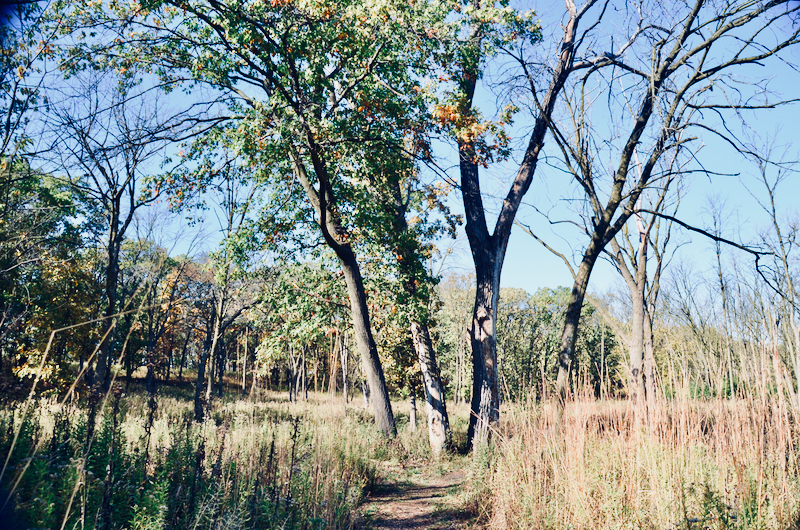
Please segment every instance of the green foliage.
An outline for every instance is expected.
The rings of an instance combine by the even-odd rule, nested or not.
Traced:
[[[557,375],[557,363],[564,318],[569,292],[567,288],[550,289],[544,288],[531,295],[520,289],[502,288],[500,295],[497,320],[497,347],[501,386],[506,400],[521,402],[531,394],[541,399],[549,393]],[[474,278],[450,276],[440,284],[439,296],[442,304],[437,316],[438,347],[443,371],[453,392],[460,392],[460,399],[469,399],[471,387],[468,383],[471,377],[470,346],[465,334],[471,323],[471,312],[474,295]],[[619,392],[624,386],[624,360],[618,346],[619,339],[595,313],[592,307],[586,304],[583,309],[571,379],[573,388],[589,388],[592,393],[599,396],[602,389],[609,394]]]
[[[472,312],[475,296],[474,275],[466,275],[460,276],[448,275],[437,286],[437,298],[440,303],[436,316],[437,325],[433,330],[433,338],[443,377],[448,383],[449,391],[454,400],[463,402],[470,399],[471,385],[471,346],[467,338],[467,331],[472,322]]]
[[[5,6],[0,16],[0,89],[0,113],[3,125],[0,135],[0,156],[3,160],[1,172],[5,173],[9,164],[13,165],[19,163],[23,154],[32,141],[27,130],[31,116],[31,111],[38,104],[49,102],[46,96],[42,94],[41,80],[45,70],[46,61],[55,55],[50,35],[42,32],[42,5],[36,2],[22,2]]]
[[[6,369],[11,368],[20,377],[36,376],[52,331],[95,318],[100,286],[97,277],[97,257],[95,253],[81,250],[82,239],[75,217],[79,211],[76,195],[63,182],[34,170],[24,163],[13,163],[4,158],[0,164],[0,191],[4,199],[0,208],[0,309],[4,315],[0,322],[0,359],[7,359]],[[70,362],[90,354],[94,330],[91,325],[61,332],[55,337],[41,376],[50,383],[64,382],[70,376],[65,372]]]
[[[497,117],[487,119],[469,100],[470,86],[483,77],[483,72],[487,62],[501,52],[522,56],[525,47],[539,43],[542,39],[541,28],[533,11],[521,12],[509,6],[509,1],[492,3],[479,3],[465,2],[454,5],[454,16],[449,28],[450,34],[443,39],[448,43],[436,56],[445,74],[439,77],[440,84],[432,112],[435,124],[441,130],[464,146],[470,146],[474,162],[485,167],[491,162],[505,160],[511,155],[510,138],[505,129],[513,124],[513,116],[520,110],[515,104],[509,104],[498,110]]]
[[[352,0],[347,2],[259,1],[244,3],[152,1],[132,4],[85,2],[71,10],[56,5],[55,12],[68,14],[72,32],[87,26],[95,36],[70,47],[67,70],[89,67],[150,71],[167,83],[187,77],[227,94],[224,103],[234,118],[202,133],[181,155],[186,164],[183,170],[170,174],[155,185],[171,188],[173,204],[181,204],[219,179],[236,179],[263,187],[261,214],[243,239],[269,245],[288,239],[318,238],[308,192],[298,183],[297,172],[302,169],[338,218],[348,244],[394,236],[394,211],[385,209],[386,199],[399,186],[409,190],[409,204],[417,213],[412,233],[439,231],[439,223],[424,222],[431,211],[446,211],[440,200],[441,188],[421,183],[413,169],[414,155],[428,152],[428,99],[422,83],[430,74],[430,55],[443,45],[439,39],[453,29],[445,20],[449,7],[444,3]],[[443,220],[453,228],[454,219],[446,215]]]
[[[531,295],[520,289],[505,288],[501,289],[497,323],[498,353],[502,387],[508,399],[519,401],[532,391],[539,397],[543,397],[555,379],[558,369],[557,362],[566,307],[569,297],[569,289],[564,287],[556,289],[543,288]],[[601,392],[601,385],[608,385],[607,391],[613,393],[621,388],[624,363],[616,346],[618,340],[611,330],[595,315],[592,306],[584,304],[572,368],[572,388],[584,388],[587,383],[597,397]]]
[[[284,266],[274,282],[265,288],[263,311],[258,323],[263,329],[262,339],[257,351],[260,366],[265,374],[277,365],[285,365],[291,348],[297,350],[314,345],[324,345],[331,334],[343,333],[351,327],[347,312],[347,298],[341,277],[324,267],[311,263]]]
[[[340,417],[335,420],[343,422],[334,429],[329,419],[312,414],[284,418],[270,405],[244,405],[252,408],[243,416],[240,404],[231,404],[221,411],[219,427],[191,424],[188,405],[163,399],[150,438],[142,427],[142,398],[134,395],[121,398],[119,413],[108,402],[90,444],[87,439],[86,408],[44,400],[37,403],[36,413],[22,422],[18,441],[1,485],[6,489],[19,478],[12,499],[25,527],[54,528],[77,525],[88,529],[123,528],[287,528],[325,529],[350,528],[355,507],[377,479],[373,463],[365,456],[378,441],[366,425]],[[0,416],[0,448],[7,454],[13,432],[14,413],[5,409]]]

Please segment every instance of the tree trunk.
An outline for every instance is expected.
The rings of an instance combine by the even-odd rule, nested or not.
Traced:
[[[321,361],[320,356],[320,351],[318,345],[315,350],[315,359],[313,376],[314,384],[314,392],[317,393],[319,392],[318,380],[320,368]],[[324,378],[323,380],[323,386],[324,384]]]
[[[370,403],[370,399],[369,388],[367,384],[366,380],[362,379],[361,382],[362,395],[363,397],[365,410],[368,410]]]
[[[226,349],[226,344],[224,335],[220,337],[218,352],[218,360],[217,364],[218,370],[218,395],[221,399],[223,396],[224,376],[227,352]]]
[[[206,367],[206,365],[210,360],[212,348],[215,344],[215,337],[213,332],[210,328],[206,334],[203,346],[201,357],[198,364],[198,368],[197,377],[195,385],[194,408],[195,422],[202,422],[205,417],[205,410],[204,403],[202,398]]]
[[[244,347],[242,367],[242,397],[246,396],[246,370],[248,359],[248,335],[249,327],[245,327],[244,338]]]
[[[331,348],[329,354],[329,364],[328,387],[328,391],[329,397],[333,397],[335,395],[337,384],[338,360],[337,348],[339,347],[340,339],[340,335],[337,330],[332,336]]]
[[[207,406],[210,406],[212,396],[213,382],[216,374],[217,358],[216,349],[217,351],[217,342],[215,339],[214,341],[208,363],[208,375],[206,383],[205,398]]]
[[[513,223],[522,199],[530,187],[538,162],[538,156],[542,150],[557,98],[570,73],[575,53],[575,36],[579,18],[574,8],[564,26],[564,35],[558,60],[553,70],[547,90],[541,100],[541,106],[515,178],[503,202],[492,233],[489,233],[480,187],[479,172],[479,156],[473,141],[458,140],[461,186],[466,222],[466,230],[475,266],[477,283],[471,335],[473,366],[473,385],[470,422],[468,433],[469,443],[473,448],[478,437],[485,438],[488,434],[488,426],[499,419],[499,396],[495,334],[500,275]],[[480,60],[463,62],[463,69],[457,82],[466,100],[468,108],[472,108],[477,81],[480,77]],[[477,23],[471,27],[467,46],[474,46],[477,57],[481,55],[481,26]]]
[[[348,378],[348,355],[349,353],[344,341],[343,337],[340,346],[340,353],[342,366],[343,388],[343,396],[345,404],[347,404],[349,399]]]
[[[654,353],[654,343],[653,322],[649,311],[645,311],[644,316],[645,323],[644,340],[644,358],[643,369],[645,400],[649,412],[650,405],[656,400],[656,375]]]
[[[349,234],[344,229],[334,206],[335,196],[328,174],[323,156],[323,148],[316,144],[312,133],[309,129],[306,133],[310,156],[319,186],[319,191],[313,186],[297,153],[290,152],[296,175],[316,212],[323,237],[326,243],[336,254],[342,267],[350,301],[354,335],[373,400],[373,410],[376,424],[387,438],[394,438],[396,434],[396,427],[384,375],[371,329],[366,295],[359,265],[352,247],[348,242]]]
[[[251,398],[255,397],[256,390],[257,386],[258,376],[258,366],[257,361],[254,356],[253,362],[252,379],[250,393]],[[268,385],[269,387],[269,382]]]
[[[433,454],[438,455],[446,448],[450,432],[449,420],[440,376],[434,353],[428,327],[412,321],[411,326],[412,341],[417,354],[421,370],[426,400],[426,406],[428,417],[428,426],[429,440]],[[415,399],[412,391],[412,404],[416,413]]]
[[[205,405],[210,413],[212,388],[215,371],[214,370],[215,367],[214,362],[218,362],[217,349],[221,331],[222,307],[217,306],[217,301],[214,302],[213,325],[213,332],[209,360],[210,365],[206,390],[206,401]]]
[[[642,371],[644,355],[643,345],[644,337],[644,300],[643,285],[635,285],[631,292],[632,298],[631,331],[629,342],[630,368],[629,373],[630,397],[635,408],[638,409],[643,402],[644,384],[643,369]]]
[[[191,328],[187,330],[187,336],[183,346],[179,366],[179,373],[178,378],[179,382],[182,382],[182,374],[186,360],[186,356],[189,342],[191,338],[192,332]]]
[[[117,290],[119,274],[119,247],[117,227],[118,219],[116,212],[112,212],[108,249],[105,289],[106,305],[100,331],[101,342],[99,346],[94,376],[90,372],[87,376],[90,385],[96,385],[103,390],[108,390],[110,383],[110,355],[112,343],[112,328],[115,322],[113,316],[116,311]]]
[[[429,440],[433,454],[438,456],[446,447],[450,429],[441,379],[428,327],[430,297],[418,284],[419,279],[426,278],[427,273],[420,259],[417,239],[409,235],[408,224],[406,220],[406,206],[399,180],[392,187],[393,203],[393,211],[397,235],[406,236],[397,238],[394,249],[399,258],[399,275],[404,290],[408,297],[407,304],[411,313],[411,321],[410,328],[413,346],[418,358],[424,386],[428,416]]]
[[[296,395],[295,388],[297,368],[297,363],[292,346],[289,343],[288,347],[289,359],[291,368],[290,371],[287,371],[287,382],[289,402],[292,403],[296,401]]]
[[[456,365],[455,376],[453,386],[453,395],[454,405],[458,405],[460,403],[461,383],[461,375],[463,363],[464,343],[464,339],[459,332],[457,335],[456,352]]]
[[[470,420],[468,430],[469,443],[473,447],[486,441],[489,431],[489,426],[499,421],[499,382],[497,370],[496,331],[496,318],[499,299],[499,281],[500,269],[494,259],[483,259],[478,267],[478,254],[483,253],[485,258],[488,253],[473,249],[477,272],[476,296],[471,333],[471,341],[473,360],[473,381]]]
[[[355,257],[348,248],[349,253],[342,252],[340,258],[351,304],[351,310],[353,321],[353,331],[361,357],[362,365],[370,387],[370,391],[376,424],[386,436],[392,438],[396,436],[396,427],[383,372],[376,346],[370,327],[366,296],[361,275]]]
[[[410,396],[410,409],[409,424],[409,428],[412,432],[416,431],[417,421],[417,414],[416,397],[412,389]]]
[[[302,388],[304,397],[304,401],[308,401],[307,381],[306,358],[306,348],[304,347],[302,351]]]
[[[560,409],[565,406],[569,388],[569,379],[570,367],[574,354],[574,349],[577,338],[582,307],[592,269],[602,248],[598,237],[595,236],[586,251],[576,275],[565,315],[565,320],[561,338],[561,347],[558,359],[559,365],[556,386]]]

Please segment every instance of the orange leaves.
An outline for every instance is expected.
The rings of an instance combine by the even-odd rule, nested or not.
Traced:
[[[458,103],[449,103],[436,105],[433,110],[433,116],[438,121],[440,126],[445,127],[452,128],[457,138],[464,143],[471,144],[489,129],[489,122],[479,122],[474,112],[465,108],[465,106]]]
[[[456,126],[463,121],[463,112],[454,104],[437,104],[434,108],[432,113],[434,117],[439,123],[441,126],[456,125]]]
[[[503,128],[512,122],[513,114],[519,109],[511,104],[502,110],[497,120],[482,120],[477,112],[469,108],[464,101],[459,98],[455,98],[446,103],[436,105],[432,111],[432,115],[441,127],[449,129],[460,144],[462,151],[473,151],[473,162],[486,167],[489,161],[493,161],[496,153],[501,158],[508,156],[508,136]]]

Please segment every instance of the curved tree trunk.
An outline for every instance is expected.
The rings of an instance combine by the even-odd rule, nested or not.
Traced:
[[[419,288],[418,279],[428,276],[421,261],[418,242],[415,237],[409,235],[409,227],[406,218],[407,210],[399,179],[395,180],[392,189],[392,214],[394,218],[394,250],[400,258],[399,273],[403,289],[408,296],[412,313],[410,328],[412,342],[420,367],[425,394],[428,417],[428,425],[429,441],[433,454],[437,456],[446,449],[450,436],[450,429],[442,382],[428,327],[430,299],[425,291]]]
[[[368,382],[373,400],[373,410],[376,423],[387,438],[396,437],[396,426],[375,341],[371,331],[366,295],[359,265],[352,247],[348,241],[349,235],[343,227],[335,208],[335,197],[322,156],[323,149],[316,144],[310,131],[307,132],[310,150],[309,154],[320,189],[315,188],[308,176],[305,166],[296,152],[290,152],[295,174],[313,207],[318,217],[319,226],[326,244],[334,251],[340,262],[347,287],[350,302],[354,337],[361,356],[362,366]]]
[[[354,334],[364,370],[369,386],[376,423],[382,432],[388,437],[393,438],[396,434],[396,427],[383,372],[374,338],[371,331],[366,296],[360,271],[354,255],[348,245],[344,248],[340,247],[337,252],[342,266],[350,300]]]
[[[558,359],[559,366],[556,384],[559,405],[563,411],[569,392],[569,376],[571,363],[573,359],[580,319],[581,311],[592,269],[602,248],[596,236],[590,244],[577,271],[566,312],[564,326],[561,338],[561,347]]]

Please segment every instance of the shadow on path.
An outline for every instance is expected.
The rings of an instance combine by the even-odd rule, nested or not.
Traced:
[[[459,504],[455,498],[466,476],[466,470],[458,470],[439,477],[410,477],[407,481],[398,483],[383,483],[371,494],[363,511],[365,528],[376,530],[392,529],[415,530],[437,530],[466,529],[472,526],[472,514],[459,510]]]

